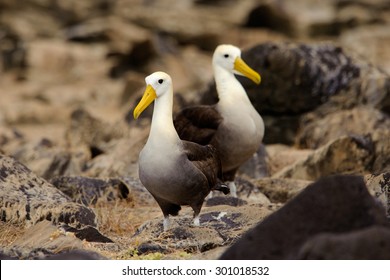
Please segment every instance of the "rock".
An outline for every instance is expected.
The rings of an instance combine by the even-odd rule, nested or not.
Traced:
[[[137,253],[141,255],[144,254],[160,252],[160,253],[164,253],[168,252],[167,250],[159,245],[148,243],[141,243],[137,248]]]
[[[375,65],[382,69],[388,74],[390,74],[390,51],[386,48],[382,48],[383,45],[389,44],[390,39],[390,35],[388,31],[390,27],[389,24],[385,25],[378,24],[374,25],[370,25],[358,28],[355,28],[342,33],[340,39],[342,45],[354,50],[357,53]],[[361,42],[365,42],[364,46],[362,46]]]
[[[1,40],[0,45],[0,73],[4,74],[4,73],[12,71],[17,71],[17,78],[23,78],[26,65],[26,48],[24,44],[22,39],[14,32],[10,29],[2,26],[0,28],[0,36]]]
[[[236,197],[226,196],[225,197],[221,196],[217,196],[206,200],[206,206],[226,205],[233,206],[241,206],[247,204],[247,202],[246,201]]]
[[[388,222],[383,207],[374,200],[367,190],[362,177],[356,176],[343,176],[339,175],[321,179],[310,185],[281,208],[266,218],[256,226],[247,232],[222,255],[220,259],[294,259],[306,241],[317,235],[323,233],[346,233],[364,229],[374,226],[381,226],[388,227]]]
[[[140,227],[132,238],[137,243],[143,244],[147,243],[149,247],[157,248],[165,252],[171,252],[175,250],[183,250],[189,253],[198,253],[207,251],[231,243],[239,237],[242,233],[253,225],[258,219],[262,219],[272,211],[267,207],[256,205],[246,205],[238,207],[223,205],[218,206],[204,207],[200,217],[201,227],[195,227],[191,225],[191,214],[189,209],[184,209],[180,216],[176,217],[171,217],[171,225],[168,231],[163,232],[161,217],[155,220],[149,221]]]
[[[51,221],[55,224],[64,223],[78,227],[87,225],[92,226],[96,226],[95,215],[91,209],[76,203],[71,202],[69,198],[45,180],[37,176],[26,167],[13,159],[0,154],[0,178],[1,192],[0,196],[1,220],[16,223],[21,223],[30,226],[35,224],[43,220],[47,220]]]
[[[308,186],[311,182],[311,181],[291,179],[277,178],[264,178],[258,179],[253,181],[254,184],[259,191],[267,196],[272,203],[286,203],[298,194]]]
[[[235,182],[237,189],[237,194],[240,199],[238,202],[242,203],[241,200],[248,203],[252,204],[256,204],[265,206],[269,206],[271,203],[268,197],[261,192],[254,183],[254,178],[252,178],[248,176],[238,176],[235,178]],[[225,196],[227,198],[231,196]],[[220,196],[222,195],[221,193]]]
[[[103,179],[77,176],[62,176],[60,177],[55,177],[50,180],[50,183],[72,199],[75,203],[80,203],[87,206],[99,202],[107,202],[119,199],[125,199],[129,197],[129,193],[130,191],[127,185],[123,183],[120,179],[110,178]]]
[[[245,23],[244,24],[245,27],[256,28],[265,28],[270,29],[274,31],[282,33],[288,36],[295,36],[296,31],[292,22],[291,16],[287,13],[285,9],[280,9],[279,5],[272,1],[264,1],[264,2],[253,8],[248,15]]]
[[[80,174],[86,159],[80,154],[72,153],[66,149],[54,145],[54,143],[48,139],[45,138],[40,140],[38,144],[32,143],[22,145],[11,154],[15,159],[29,167],[34,173],[46,179],[49,179],[53,177],[71,174]]]
[[[388,4],[385,0],[381,0],[373,2],[364,0],[362,1],[318,1],[298,0],[293,3],[286,1],[264,1],[257,4],[249,14],[248,19],[245,25],[249,27],[266,28],[280,32],[289,36],[302,38],[328,36],[338,36],[342,31],[352,29],[361,26],[371,25],[374,23],[386,23],[388,16],[387,12],[388,8]]]
[[[374,197],[378,199],[386,210],[386,214],[389,218],[390,216],[390,172],[387,172],[382,174],[376,175],[370,174],[372,175],[366,175],[365,178],[366,184],[369,191]]]
[[[305,243],[302,246],[296,257],[297,259],[344,260],[380,260],[378,259],[387,260],[390,258],[390,231],[389,227],[373,226],[372,227],[366,228],[348,233],[325,233],[319,234],[310,239]]]
[[[309,155],[313,153],[313,150],[305,149],[298,149],[295,147],[288,146],[283,144],[270,144],[266,146],[266,151],[268,156],[267,161],[268,159],[268,167],[270,176],[272,176],[279,171],[288,166],[290,166],[297,162],[301,160],[305,160]]]
[[[299,147],[304,148],[316,149],[324,145],[341,137],[349,135],[372,135],[375,131],[390,130],[390,117],[380,111],[373,108],[365,106],[366,107],[358,107],[348,110],[342,110],[329,113],[316,111],[305,115],[301,120],[300,129],[296,138],[297,143]]]
[[[83,249],[83,242],[72,233],[65,231],[63,228],[54,226],[50,221],[42,221],[32,226],[22,235],[11,244],[13,245],[2,252],[12,258],[21,259],[105,259],[95,252],[88,252]]]
[[[67,85],[71,81],[79,81],[82,76],[84,81],[92,79],[91,85],[97,84],[101,83],[101,78],[106,77],[111,65],[111,63],[106,59],[107,49],[104,45],[97,46],[91,49],[87,46],[81,44],[69,42],[65,42],[59,39],[47,39],[43,40],[35,40],[29,44],[28,54],[26,59],[29,67],[28,79],[40,81],[46,85],[52,85],[54,81],[60,81],[53,85],[64,84]],[[66,96],[57,96],[58,99],[70,98]],[[100,80],[95,80],[98,76]]]
[[[300,119],[300,115],[288,115],[278,114],[277,116],[263,115],[262,116],[266,130],[266,132],[263,139],[263,143],[268,144],[283,144],[290,145],[294,144],[295,140],[296,134],[299,128]]]
[[[113,142],[122,138],[128,135],[128,128],[122,123],[112,124],[96,117],[86,110],[82,108],[79,108],[72,112],[70,125],[66,133],[67,140],[72,147],[79,149],[84,148],[90,152],[92,158],[104,153],[113,148]]]
[[[47,103],[40,100],[36,100],[32,99],[23,100],[23,98],[11,97],[9,101],[13,102],[0,103],[0,109],[2,116],[0,116],[6,124],[11,125],[23,125],[59,123],[64,122],[67,118],[64,116],[68,115],[68,109],[61,106],[47,106]]]
[[[43,259],[46,260],[107,260],[107,258],[95,252],[83,250],[73,250],[73,249],[68,251],[59,253],[44,257]]]
[[[267,157],[267,153],[266,148],[264,144],[261,144],[259,148],[255,154],[246,162],[242,165],[240,167],[238,171],[238,174],[247,176],[251,178],[260,178],[264,177],[269,176]]]
[[[137,203],[135,204],[144,205],[156,205],[155,199],[153,197],[142,184],[138,177],[124,176],[125,177],[120,177],[120,179],[127,187],[130,191],[132,198]]]
[[[9,128],[6,126],[0,126],[0,154],[8,154],[12,153],[11,151],[13,150],[15,146],[19,146],[25,144],[25,138],[23,134],[18,130],[14,128]]]
[[[371,138],[368,136],[345,136],[333,141],[318,149],[313,153],[307,156],[307,158],[298,161],[290,166],[286,167],[272,176],[275,178],[289,178],[307,180],[316,180],[322,177],[337,174],[363,174],[370,171],[375,152]]]
[[[373,155],[373,163],[370,171],[374,173],[381,173],[390,168],[390,160],[388,156],[390,152],[390,117],[386,114],[374,108],[365,106],[366,107],[358,107],[348,110],[342,110],[330,113],[319,110],[309,113],[302,117],[301,122],[301,126],[296,139],[298,146],[302,148],[309,148],[313,149],[321,147],[330,141],[334,141],[341,137],[349,135],[364,135],[369,136],[372,140],[374,148]]]
[[[375,173],[381,173],[388,172],[390,169],[390,156],[389,158],[390,150],[390,129],[386,129],[388,130],[377,130],[373,132],[372,137],[374,143],[375,149],[375,157],[373,161],[372,168],[372,172]]]
[[[81,228],[75,228],[65,224],[66,225],[61,225],[60,229],[66,231],[64,232],[69,232],[74,234],[75,236],[81,240],[84,240],[90,242],[110,243],[114,243],[111,239],[107,237],[102,235],[96,228],[89,226],[88,226]]]
[[[260,86],[253,85],[248,81],[242,78],[240,80],[246,89],[249,96],[257,110],[265,115],[278,114],[293,115],[300,114],[314,109],[327,101],[333,96],[348,88],[352,82],[359,78],[361,70],[354,60],[340,47],[330,44],[315,44],[268,43],[255,46],[245,51],[242,55],[243,59],[249,63],[251,67],[260,73],[262,77],[262,82]]]
[[[190,1],[183,1],[179,6],[177,2],[171,1],[148,3],[148,8],[146,9],[141,5],[132,5],[124,1],[117,4],[115,11],[122,17],[131,20],[131,21],[155,31],[171,35],[181,44],[191,44],[196,45],[203,49],[210,50],[214,50],[218,43],[219,36],[229,31],[232,27],[237,26],[242,23],[250,10],[254,6],[254,1],[247,1],[240,3],[234,1],[221,4],[216,6],[212,5],[196,5]],[[160,18],[161,10],[164,10],[165,16]],[[171,9],[174,5],[175,9]]]

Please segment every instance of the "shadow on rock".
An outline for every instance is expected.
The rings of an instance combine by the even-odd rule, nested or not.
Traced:
[[[263,221],[244,235],[222,255],[220,259],[297,259],[301,257],[299,253],[306,242],[317,235],[326,233],[333,234],[340,234],[351,233],[375,226],[388,227],[388,221],[385,215],[385,210],[369,193],[362,177],[356,176],[343,176],[339,175],[321,179],[310,185],[282,208],[269,216]],[[355,255],[350,251],[349,258],[362,258],[362,255]],[[373,236],[370,242],[376,242]],[[332,258],[338,258],[334,254]],[[366,255],[367,258],[372,256]]]

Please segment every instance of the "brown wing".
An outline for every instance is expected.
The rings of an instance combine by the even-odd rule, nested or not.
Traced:
[[[188,107],[183,110],[175,117],[174,121],[174,125],[181,139],[197,143],[203,145],[209,144],[219,126],[222,121],[222,117],[218,111],[216,110],[214,106],[200,106]]]
[[[221,178],[222,174],[222,169],[221,162],[214,147],[210,145],[203,146],[196,143],[191,142],[187,141],[183,141],[184,152],[185,152],[188,158],[207,178],[210,189],[214,188],[218,181],[218,178]]]

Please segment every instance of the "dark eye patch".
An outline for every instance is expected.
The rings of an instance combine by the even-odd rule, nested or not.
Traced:
[[[163,79],[159,79],[158,82],[160,84],[162,84],[164,80]]]
[[[224,57],[227,58],[229,57],[229,54],[224,54]]]

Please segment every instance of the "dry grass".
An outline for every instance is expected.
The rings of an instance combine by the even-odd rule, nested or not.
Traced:
[[[25,230],[25,226],[22,224],[16,224],[9,222],[0,222],[0,246],[2,247],[6,247],[10,245],[21,236],[24,234]]]
[[[161,212],[158,207],[146,205],[135,204],[133,200],[120,200],[122,201],[110,202],[105,202],[99,203],[93,207],[98,223],[98,228],[101,233],[113,240],[116,244],[97,245],[99,244],[89,244],[94,250],[111,259],[125,259],[138,258],[135,249],[139,244],[137,244],[137,240],[131,238],[139,227],[147,221],[162,216]],[[160,257],[156,255],[151,258],[156,260]]]

